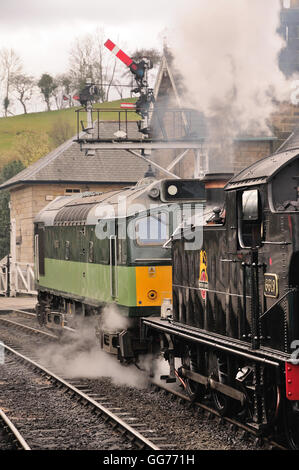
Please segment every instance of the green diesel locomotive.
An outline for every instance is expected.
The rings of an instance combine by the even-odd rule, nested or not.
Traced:
[[[139,319],[144,316],[159,315],[163,303],[171,304],[172,290],[172,271],[170,251],[163,247],[169,239],[176,226],[182,222],[182,218],[190,217],[194,211],[196,204],[205,201],[205,186],[197,180],[164,180],[160,181],[150,178],[146,178],[133,187],[107,193],[83,193],[79,195],[58,197],[41,211],[35,219],[35,262],[36,288],[38,292],[38,302],[35,310],[40,324],[58,328],[66,324],[70,327],[76,319],[93,315],[100,316],[104,306],[114,305],[121,316],[126,318],[128,327],[121,331],[115,331],[101,327],[97,331],[103,348],[126,359],[132,359],[145,348],[139,338]]]

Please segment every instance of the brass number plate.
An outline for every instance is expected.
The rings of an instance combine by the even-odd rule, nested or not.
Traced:
[[[275,274],[264,273],[264,294],[266,297],[277,298],[278,298],[279,294],[278,283],[278,276]]]

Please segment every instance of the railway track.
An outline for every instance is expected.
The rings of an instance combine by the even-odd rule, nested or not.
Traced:
[[[0,407],[0,422],[2,422],[2,427],[7,435],[13,446],[13,448],[15,448],[19,450],[31,450],[31,449],[16,427]]]
[[[270,439],[262,439],[260,435],[252,428],[231,418],[221,416],[218,412],[211,407],[201,403],[192,403],[186,393],[178,388],[178,386],[167,385],[163,383],[155,381],[152,385],[153,390],[157,392],[161,391],[175,399],[192,410],[194,414],[207,418],[207,421],[215,421],[229,427],[231,433],[239,434],[242,440],[251,440],[255,448],[287,450],[284,446]],[[118,412],[118,416],[128,416],[127,411],[120,409],[116,409],[112,399],[107,395],[102,396],[94,392],[90,384],[83,380],[69,380],[71,385],[79,390],[84,394],[82,399],[86,400],[90,399],[111,407],[110,409]],[[18,322],[6,321],[6,325],[10,327],[15,327],[19,329],[23,329],[24,332],[35,335],[39,334],[52,341],[57,341],[58,337],[47,332],[24,325],[20,325]],[[160,448],[167,449],[170,444],[166,442],[163,443],[163,438],[155,435],[155,431],[149,429],[145,431],[147,436],[154,435],[151,441],[159,442]],[[143,425],[136,422],[134,427],[141,431]],[[6,320],[0,317],[0,320]],[[130,419],[134,421],[134,417]]]
[[[135,423],[129,424],[127,421],[132,421],[131,416],[126,416],[126,422],[120,415],[124,416],[123,417],[128,414],[120,409],[117,416],[111,407],[104,406],[105,397],[92,397],[87,395],[80,384],[76,385],[65,380],[36,362],[25,356],[8,345],[4,344],[6,361],[9,361],[9,368],[15,367],[17,372],[20,373],[20,367],[16,367],[20,364],[40,376],[42,380],[36,382],[36,387],[42,389],[50,389],[53,395],[53,385],[60,390],[60,395],[67,396],[76,403],[81,405],[81,408],[87,408],[91,411],[95,418],[94,422],[85,419],[85,424],[88,429],[97,428],[96,418],[101,417],[101,423],[105,425],[110,424],[113,430],[118,432],[122,438],[127,440],[133,448],[143,449],[158,450],[161,448],[158,444],[160,438],[154,435],[152,440],[144,435],[152,431],[144,428],[143,423]],[[40,444],[35,444],[35,437],[37,436],[39,442],[49,440],[46,446],[54,447],[57,436],[55,432],[53,438],[53,428],[44,429],[39,427],[37,432],[31,424],[29,430],[33,444],[31,448],[40,448]],[[33,414],[31,410],[26,410],[22,409],[18,411],[17,421],[25,420],[26,424],[22,426],[26,430],[23,439],[26,440],[26,431],[28,434],[28,423],[25,417],[29,414]],[[64,430],[60,422],[58,431],[63,432]],[[4,388],[9,388],[9,393],[11,397],[13,391],[10,386]],[[3,401],[3,390],[1,396],[1,404]],[[11,414],[16,413],[13,408],[10,412]],[[96,399],[102,398],[102,404]],[[80,425],[80,420],[76,425]]]
[[[188,396],[183,392],[174,389],[173,387],[162,384],[153,380],[152,385],[157,393],[161,391],[166,394],[170,394],[180,401],[181,404],[191,408],[199,415],[204,415],[209,421],[215,420],[219,423],[224,423],[229,426],[232,432],[240,432],[242,440],[243,439],[253,438],[257,446],[261,448],[265,448],[268,450],[288,450],[287,448],[273,440],[263,437],[257,432],[249,426],[234,419],[229,417],[223,416],[217,411],[211,407],[199,402],[192,402]]]

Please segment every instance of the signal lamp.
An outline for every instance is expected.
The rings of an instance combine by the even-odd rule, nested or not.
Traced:
[[[170,196],[174,196],[178,193],[178,189],[177,186],[173,185],[172,185],[168,187],[167,190],[167,191]]]

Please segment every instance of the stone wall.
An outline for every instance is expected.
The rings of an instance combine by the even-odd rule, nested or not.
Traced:
[[[33,242],[31,238],[33,238],[32,219],[33,221],[32,186],[27,186],[10,191],[10,218],[16,220],[16,261],[23,262],[33,262]]]

